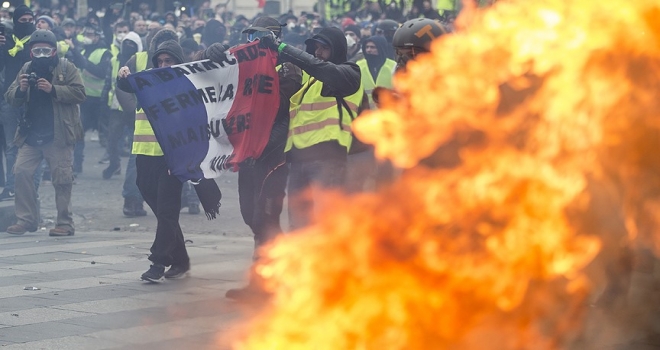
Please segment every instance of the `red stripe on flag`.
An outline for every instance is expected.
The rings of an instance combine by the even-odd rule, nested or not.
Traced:
[[[275,67],[277,60],[277,55],[271,50],[258,47],[259,41],[236,47],[230,50],[239,62],[238,86],[235,91],[234,101],[225,121],[225,129],[234,148],[231,162],[235,167],[248,158],[259,158],[269,139],[271,130],[279,107],[279,79]]]

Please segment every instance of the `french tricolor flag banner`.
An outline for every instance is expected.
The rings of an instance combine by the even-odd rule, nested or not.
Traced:
[[[153,69],[129,75],[128,79],[136,93],[139,106],[143,108],[166,158],[171,173],[183,181],[217,178],[226,169],[237,171],[239,163],[249,158],[258,158],[266,146],[279,105],[279,80],[275,69],[277,57],[273,51],[259,47],[258,41],[229,49],[225,62],[215,62],[208,60],[187,63],[164,68]]]

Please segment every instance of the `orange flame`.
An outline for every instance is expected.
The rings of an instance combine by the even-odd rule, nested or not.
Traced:
[[[605,237],[619,214],[634,237],[656,242],[660,187],[660,163],[655,155],[659,145],[660,77],[660,4],[652,0],[610,0],[606,6],[598,0],[501,1],[484,12],[472,13],[469,25],[457,33],[433,42],[432,52],[410,63],[405,74],[396,75],[396,94],[381,96],[382,108],[357,119],[354,126],[358,137],[376,145],[377,154],[408,170],[394,185],[375,194],[334,198],[313,227],[278,239],[263,252],[266,258],[256,269],[273,297],[271,305],[250,323],[249,335],[235,344],[235,349],[565,349],[580,328],[590,285],[583,272],[602,246],[597,236]]]

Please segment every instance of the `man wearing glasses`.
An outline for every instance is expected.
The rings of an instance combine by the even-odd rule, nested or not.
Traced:
[[[32,34],[28,44],[31,61],[23,66],[5,93],[5,100],[12,106],[25,108],[25,113],[21,117],[14,142],[18,148],[18,154],[14,168],[16,193],[15,198],[15,211],[17,223],[7,229],[7,233],[21,235],[28,231],[33,232],[38,229],[37,193],[33,179],[35,173],[44,158],[52,171],[52,183],[54,187],[57,213],[56,227],[50,230],[50,236],[69,236],[74,234],[74,225],[71,210],[71,193],[73,180],[72,165],[73,145],[83,136],[78,105],[86,99],[85,88],[76,67],[66,59],[59,59],[57,55],[57,42],[54,34],[47,30],[37,30]]]
[[[6,37],[4,32],[0,34],[0,70],[4,69],[4,77],[5,85],[1,91],[4,95],[5,90],[9,83],[15,79],[19,71],[24,64],[31,60],[28,44],[31,35],[35,30],[34,14],[26,5],[20,5],[15,10],[13,16],[14,33],[10,36]],[[6,172],[6,185],[0,195],[0,201],[5,200],[13,200],[15,191],[14,186],[14,176],[12,170],[16,159],[17,147],[13,142],[17,127],[17,122],[22,114],[22,109],[17,107],[10,106],[2,100],[1,119],[4,131],[5,140]]]

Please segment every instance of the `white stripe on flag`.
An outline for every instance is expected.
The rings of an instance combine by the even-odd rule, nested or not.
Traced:
[[[216,96],[218,100],[223,96],[228,85],[233,84],[235,98],[238,92],[239,65],[237,65],[226,66],[222,69],[218,69],[207,72],[207,74],[193,74],[186,76],[196,88],[205,88],[211,86],[215,86]],[[201,168],[205,178],[216,178],[220,173],[211,169],[213,158],[224,155],[228,156],[232,154],[234,149],[221,123],[219,129],[220,132],[217,138],[212,137],[209,141],[209,149],[205,158],[201,164]],[[206,112],[209,123],[219,120],[225,119],[232,106],[234,99],[216,103],[205,103]],[[231,60],[234,56],[228,53],[228,59]],[[223,86],[223,91],[219,92],[219,86]]]

